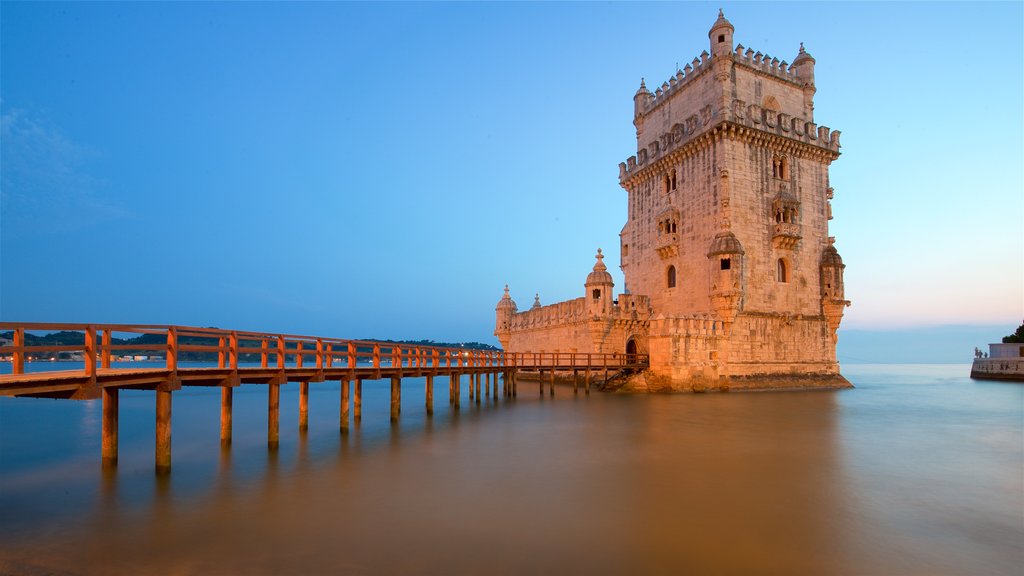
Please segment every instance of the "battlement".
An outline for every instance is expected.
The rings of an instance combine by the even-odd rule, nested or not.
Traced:
[[[649,297],[641,295],[620,294],[612,307],[612,311],[608,316],[595,317],[589,314],[587,310],[586,301],[583,297],[548,305],[513,314],[510,326],[511,330],[518,330],[558,326],[589,321],[595,318],[606,320],[630,319],[635,320],[646,320],[650,314],[650,304]]]
[[[653,92],[653,99],[648,100],[647,104],[640,113],[645,114],[655,109],[665,102],[669,100],[670,96],[682,88],[710,67],[711,58],[707,51],[703,51],[700,55],[687,64]]]
[[[796,68],[791,68],[789,63],[784,60],[780,61],[779,59],[749,48],[745,48],[742,44],[738,44],[732,57],[735,63],[751,68],[759,72],[772,76],[781,80],[793,83],[803,87],[804,81],[797,73]]]
[[[728,121],[732,123],[825,149],[838,155],[841,132],[802,118],[764,108],[756,104],[749,104],[742,100],[734,99],[728,119],[720,119],[719,124]],[[708,128],[713,128],[711,121],[715,114],[712,108],[709,104],[703,108],[700,114],[693,114],[683,122],[677,123],[648,146],[639,150],[636,155],[619,164],[619,177],[620,183],[640,172],[647,166],[692,142]]]

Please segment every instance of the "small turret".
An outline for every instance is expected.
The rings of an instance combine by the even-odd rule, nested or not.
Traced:
[[[709,263],[711,278],[711,297],[712,303],[718,315],[726,324],[728,328],[736,317],[743,304],[743,259],[745,252],[739,240],[731,231],[726,230],[717,234],[710,245],[707,255]]]
[[[649,106],[654,96],[646,87],[643,77],[639,88],[634,96],[634,118],[636,119],[642,116]]]
[[[536,310],[541,308],[542,306],[539,299],[539,293],[535,295],[535,299],[533,304],[531,308],[531,310]]]
[[[845,266],[830,238],[830,243],[823,251],[820,264],[822,311],[827,320],[832,334],[833,342],[837,341],[837,331],[842,319],[845,307],[849,306],[850,302],[845,299],[843,277]]]
[[[720,8],[718,17],[709,31],[709,37],[711,45],[711,51],[712,57],[729,56],[733,50],[733,37],[734,27],[725,17]]]
[[[512,317],[517,311],[516,303],[510,297],[508,284],[506,284],[504,290],[504,294],[497,304],[496,309],[496,326],[494,334],[499,340],[503,348],[507,350],[510,338]]]
[[[588,304],[588,310],[591,316],[602,316],[612,313],[612,292],[614,285],[613,280],[604,263],[602,251],[598,249],[596,256],[597,260],[592,271],[588,276],[585,283],[586,297]]]
[[[804,100],[804,117],[813,121],[813,98],[816,91],[814,76],[814,71],[815,59],[805,50],[802,42],[801,42],[798,55],[792,64],[791,68],[803,84]]]
[[[798,55],[792,63],[791,68],[796,74],[805,84],[814,85],[814,71],[815,59],[806,51],[801,41]]]

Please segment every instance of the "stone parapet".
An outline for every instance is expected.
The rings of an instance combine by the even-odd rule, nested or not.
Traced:
[[[1024,382],[1024,358],[976,358],[973,363],[970,378],[977,379],[1007,380]]]

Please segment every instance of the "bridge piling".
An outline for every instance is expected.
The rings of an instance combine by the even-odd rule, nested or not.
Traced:
[[[554,388],[555,380],[555,372],[553,368],[550,372],[549,389],[550,396],[554,398],[555,392]]]
[[[299,430],[308,430],[308,409],[309,387],[309,382],[300,382],[299,414]]]
[[[390,419],[393,424],[398,421],[400,410],[401,384],[401,378],[397,376],[391,377]]]
[[[280,385],[276,383],[270,383],[268,386],[268,448],[275,451],[279,445],[279,409]]]
[[[433,375],[426,375],[425,394],[426,397],[425,402],[426,406],[425,406],[427,415],[432,415],[434,410],[434,400],[433,396],[434,388]]]
[[[230,445],[232,441],[233,411],[233,388],[224,385],[221,389],[220,435],[221,445]]]
[[[343,433],[347,433],[349,429],[350,413],[350,386],[348,377],[341,379],[340,408],[340,429]]]
[[[103,388],[102,393],[102,466],[108,468],[117,466],[118,457],[118,427],[119,393],[118,388]]]
[[[166,474],[170,472],[171,464],[171,415],[172,409],[171,394],[170,390],[162,390],[158,388],[156,392],[156,422],[155,465],[157,474]]]
[[[361,420],[362,394],[361,395],[362,387],[362,379],[358,378],[355,381],[354,397],[353,402],[353,418],[355,424],[359,424]]]

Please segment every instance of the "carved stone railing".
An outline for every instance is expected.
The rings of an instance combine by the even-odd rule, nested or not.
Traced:
[[[802,237],[800,234],[800,225],[792,223],[775,223],[773,233],[773,243],[777,249],[794,249]]]

